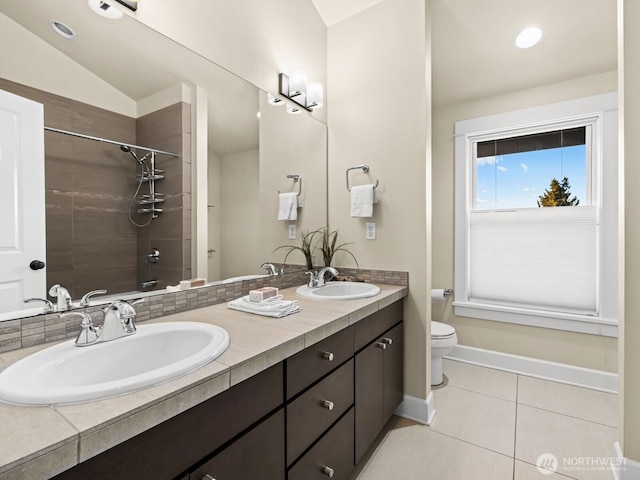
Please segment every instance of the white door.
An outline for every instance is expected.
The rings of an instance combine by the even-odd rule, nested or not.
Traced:
[[[33,297],[46,298],[46,278],[45,269],[34,263],[35,270],[29,267],[33,261],[45,262],[45,218],[43,105],[1,90],[0,91],[0,307],[0,313],[35,307],[37,304],[25,305],[24,299]]]

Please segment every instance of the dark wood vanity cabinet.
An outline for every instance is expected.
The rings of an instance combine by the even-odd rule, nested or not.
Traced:
[[[401,311],[397,312],[381,310],[378,321],[380,328],[392,327],[382,331],[369,343],[358,351],[355,356],[355,400],[356,404],[355,419],[355,462],[358,463],[401,401],[403,397],[403,350],[404,344],[403,323],[397,323],[397,319],[401,318]],[[373,333],[367,327],[367,334]],[[362,335],[363,342],[367,337]]]
[[[57,476],[56,480],[116,479],[120,480],[150,478],[172,480],[254,480],[258,478],[273,480],[309,480],[320,479],[347,480],[353,469],[403,398],[403,341],[402,302],[398,301],[210,399]]]
[[[242,480],[265,479],[285,479],[285,466],[283,462],[285,441],[284,422],[284,411],[281,409],[259,424],[205,463],[190,473],[189,480]]]

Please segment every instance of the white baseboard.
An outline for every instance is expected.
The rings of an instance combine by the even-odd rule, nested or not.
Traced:
[[[394,414],[425,425],[430,425],[435,413],[433,392],[429,392],[426,400],[408,395],[404,395],[403,402],[399,405]]]
[[[443,358],[492,368],[558,382],[592,389],[610,393],[618,393],[618,375],[612,373],[542,360],[460,345],[456,345],[452,351]]]
[[[640,480],[640,462],[628,459],[623,456],[622,451],[618,442],[614,442],[614,460],[615,465],[612,471],[612,476],[614,480]]]

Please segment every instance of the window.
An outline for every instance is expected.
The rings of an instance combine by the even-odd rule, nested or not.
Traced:
[[[616,281],[617,205],[616,177],[617,173],[616,94],[600,96],[456,123],[456,292],[455,311],[457,315],[609,335],[616,335],[617,301]]]

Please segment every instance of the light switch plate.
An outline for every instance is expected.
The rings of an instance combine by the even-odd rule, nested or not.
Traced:
[[[289,227],[289,233],[288,238],[292,240],[295,240],[296,238],[296,224],[290,224]]]

